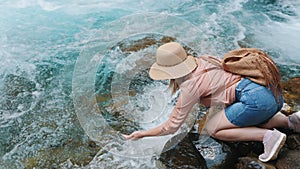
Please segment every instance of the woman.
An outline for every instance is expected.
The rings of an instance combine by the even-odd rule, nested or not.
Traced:
[[[264,145],[264,153],[259,156],[259,159],[264,162],[276,159],[279,151],[285,142],[286,138],[285,134],[273,128],[278,127],[290,128],[296,132],[300,132],[300,111],[289,116],[286,116],[278,111],[282,108],[282,97],[280,92],[279,99],[275,98],[273,92],[269,90],[264,86],[257,84],[246,78],[242,78],[238,75],[233,74],[225,71],[221,68],[201,57],[197,58],[188,55],[180,44],[175,42],[171,42],[158,47],[156,54],[156,63],[153,64],[149,72],[150,77],[155,80],[161,80],[170,79],[170,88],[173,88],[173,93],[180,89],[181,90],[176,104],[168,120],[162,124],[152,129],[144,131],[136,131],[129,135],[123,135],[127,139],[137,139],[149,136],[159,136],[174,133],[177,131],[184,121],[194,104],[198,102],[206,106],[223,104],[225,110],[211,115],[207,122],[206,128],[209,134],[214,138],[226,141],[262,141]]]

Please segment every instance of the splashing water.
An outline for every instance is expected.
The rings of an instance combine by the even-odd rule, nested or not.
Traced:
[[[270,1],[245,1],[237,0],[215,1],[160,1],[152,0],[140,1],[132,0],[126,1],[118,0],[113,2],[101,0],[78,1],[16,0],[6,1],[0,0],[0,57],[1,61],[0,66],[0,168],[159,168],[165,167],[156,160],[164,145],[172,135],[159,138],[155,141],[151,138],[138,142],[125,142],[120,135],[121,131],[129,133],[137,129],[147,129],[162,123],[168,116],[175,101],[166,90],[167,82],[152,81],[147,75],[147,70],[154,60],[153,56],[157,46],[163,42],[162,36],[181,42],[192,49],[197,54],[209,54],[221,56],[227,51],[241,46],[262,48],[272,56],[282,71],[285,78],[299,76],[300,72],[299,48],[300,34],[299,19],[300,3],[296,1]],[[131,48],[134,43],[146,37],[151,37],[155,41],[144,47]],[[178,133],[188,131],[192,124],[186,124]],[[150,147],[139,147],[147,144]],[[191,112],[191,123],[193,116]]]
[[[114,23],[109,25],[110,29],[114,30],[113,35],[109,37],[111,40],[118,39],[125,34],[124,29],[119,26],[125,23],[126,30],[131,30],[130,34],[134,34],[130,41],[136,40],[138,45],[151,41],[155,44],[155,48],[150,45],[145,45],[135,49],[137,52],[130,51],[128,56],[124,56],[124,53],[119,49],[122,47],[128,50],[134,50],[125,46],[127,41],[120,44],[111,51],[102,57],[101,52],[91,56],[90,48],[82,52],[81,56],[77,61],[74,75],[73,90],[76,101],[75,106],[78,110],[77,113],[82,126],[90,137],[97,141],[103,142],[104,135],[108,132],[110,136],[114,132],[121,129],[125,126],[133,127],[140,126],[134,129],[150,129],[160,124],[166,120],[172,109],[173,104],[166,104],[171,100],[162,89],[167,87],[165,83],[162,87],[158,82],[153,83],[145,72],[145,69],[149,68],[154,60],[154,52],[159,40],[155,38],[162,39],[167,37],[160,35],[135,35],[135,32],[139,26],[130,24],[131,17],[136,19],[141,17],[141,22],[147,22],[155,23],[152,19],[156,18],[161,18],[160,23],[170,24],[168,19],[176,19],[164,14],[154,14],[135,15],[124,18],[118,22],[116,27]],[[135,159],[144,159],[142,165],[161,153],[165,144],[172,135],[167,136],[147,138],[131,142],[127,142],[118,148],[115,152],[113,148],[109,148],[110,152],[115,155],[124,157],[132,157]],[[91,115],[94,109],[93,101],[88,101],[86,106],[81,103],[82,97],[89,98],[93,98],[93,92],[89,89],[93,88],[94,80],[89,80],[86,75],[90,75],[91,79],[95,78],[95,73],[93,69],[97,67],[98,62],[100,69],[97,73],[100,79],[96,86],[98,87],[97,92],[102,99],[106,99],[102,96],[111,97],[107,107],[104,106],[102,101],[100,111],[104,117],[110,117],[105,120],[97,113]],[[148,32],[157,32],[162,34],[171,29],[167,26],[163,30],[161,26],[156,28],[148,27]],[[197,29],[185,24],[186,30],[189,34],[194,33]],[[123,118],[133,122],[132,126],[125,124],[119,120]],[[109,123],[112,125],[107,125],[105,121],[112,121],[112,116],[116,116],[116,120]],[[105,140],[116,146],[116,140]],[[96,47],[92,45],[93,48],[105,48],[100,45]],[[189,127],[183,125],[182,128],[188,128],[182,131],[187,131]],[[114,32],[121,32],[119,35]],[[84,109],[89,106],[91,109]],[[181,33],[185,36],[185,31]],[[187,120],[188,124],[192,120]],[[84,85],[80,82],[85,81]],[[178,133],[182,132],[181,128]],[[89,63],[89,67],[85,66]],[[114,129],[110,128],[114,125]],[[141,50],[139,48],[146,48]]]

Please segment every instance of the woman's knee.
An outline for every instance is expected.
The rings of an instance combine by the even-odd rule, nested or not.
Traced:
[[[211,126],[206,123],[205,126],[204,125],[201,129],[201,131],[199,131],[199,134],[209,136],[215,138],[217,132],[216,128],[215,128]]]
[[[220,130],[212,129],[207,131],[209,132],[208,133],[210,137],[217,139],[222,139],[219,134],[218,134]]]
[[[205,128],[207,132],[208,135],[214,138],[217,138],[217,133],[219,129],[218,129],[216,125],[214,125],[211,123],[212,124],[207,123],[206,128]]]

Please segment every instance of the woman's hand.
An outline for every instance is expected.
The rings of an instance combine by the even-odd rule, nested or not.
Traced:
[[[173,132],[169,132],[172,130],[166,130],[164,129],[164,125],[165,123],[162,124],[154,128],[147,130],[140,131],[136,131],[129,135],[122,134],[125,139],[128,140],[132,139],[133,140],[139,139],[145,137],[161,136],[164,135],[172,133]]]
[[[131,134],[129,135],[122,134],[125,139],[128,140],[132,139],[133,140],[139,139],[144,137],[144,135],[143,131],[136,131]]]

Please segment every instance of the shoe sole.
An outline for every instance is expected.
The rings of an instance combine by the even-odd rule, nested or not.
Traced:
[[[275,145],[271,151],[270,156],[266,159],[258,159],[263,162],[267,162],[271,160],[275,160],[276,159],[278,154],[280,150],[284,144],[286,140],[286,136],[285,134],[281,134],[280,138],[278,140],[275,144]]]

